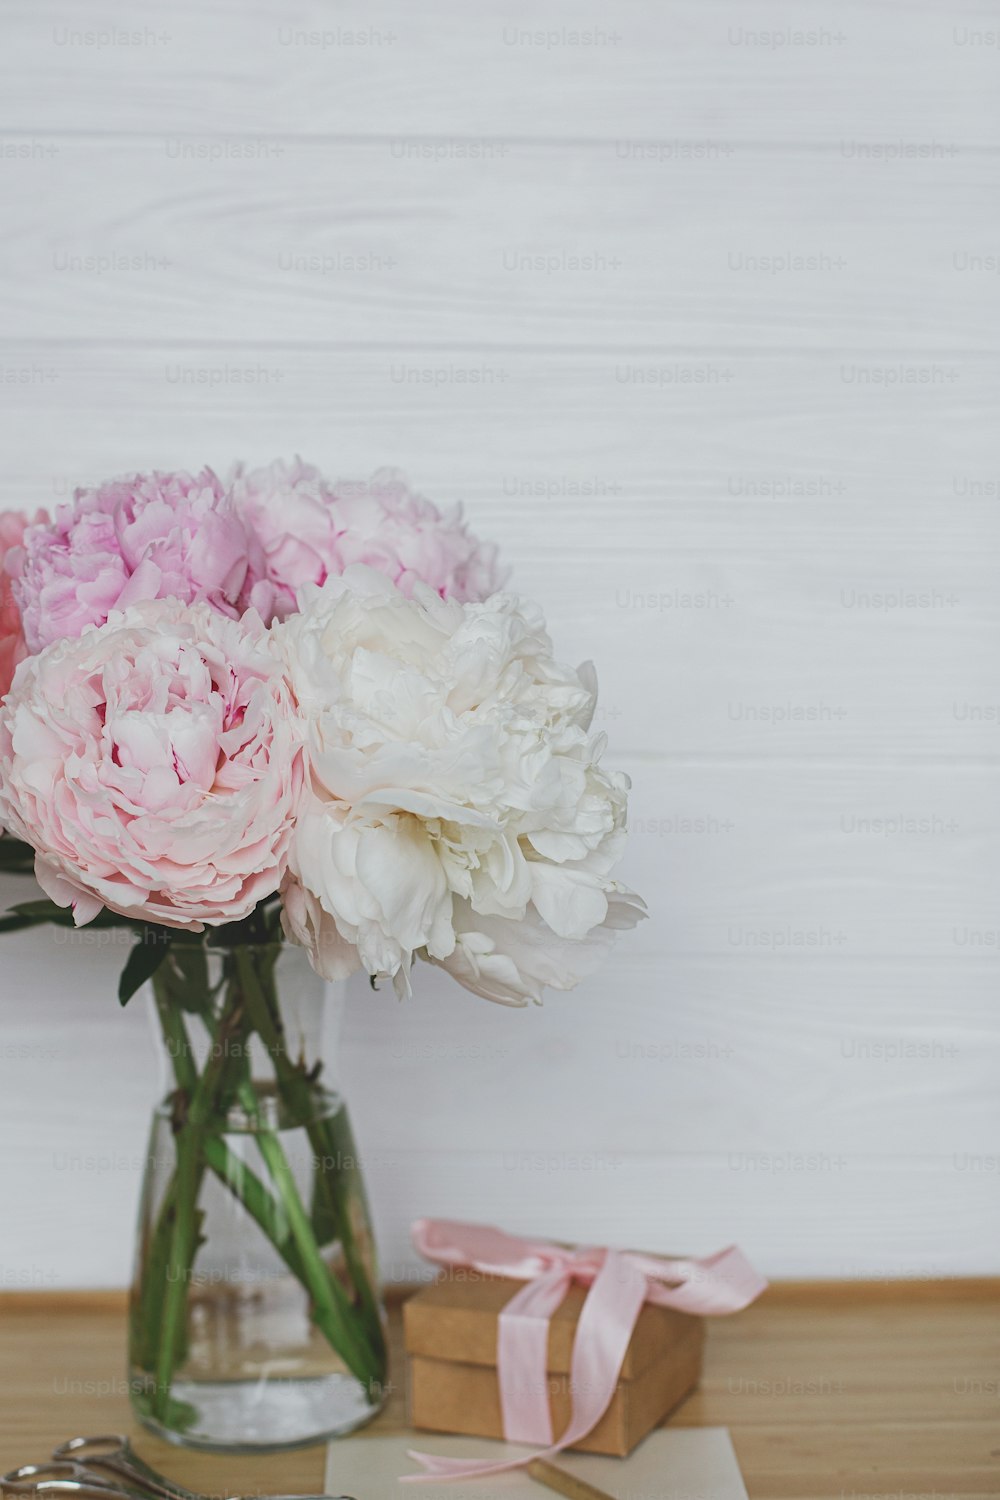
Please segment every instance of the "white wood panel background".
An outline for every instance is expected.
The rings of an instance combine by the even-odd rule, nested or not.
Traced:
[[[366,1159],[388,1276],[413,1275],[406,1226],[419,1213],[480,1217],[539,1234],[704,1251],[737,1237],[769,1275],[915,1277],[996,1270],[1000,939],[997,516],[1000,499],[997,188],[1000,177],[996,18],[967,4],[609,0],[602,5],[319,3],[89,4],[9,0],[0,23],[2,505],[56,505],[75,485],[127,469],[301,453],[342,474],[396,462],[438,500],[465,499],[475,528],[500,540],[520,588],[544,599],[561,650],[599,663],[612,754],[635,778],[627,875],[649,898],[652,916],[599,978],[526,1014],[490,1008],[428,971],[408,1005],[349,986],[340,1065]],[[158,1063],[142,1006],[120,1014],[112,992],[122,954],[85,935],[6,940],[0,962],[0,1286],[119,1285],[127,1278],[132,1217]],[[911,832],[867,831],[877,819],[911,820]]]

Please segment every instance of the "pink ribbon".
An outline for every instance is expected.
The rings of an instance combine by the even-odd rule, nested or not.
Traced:
[[[404,1477],[409,1482],[491,1475],[520,1467],[538,1456],[548,1457],[582,1440],[594,1427],[610,1405],[643,1303],[648,1302],[693,1314],[714,1316],[737,1312],[752,1303],[767,1285],[735,1245],[703,1259],[664,1259],[643,1254],[598,1248],[569,1249],[549,1242],[517,1239],[496,1228],[443,1220],[416,1220],[412,1240],[421,1256],[443,1267],[466,1268],[527,1283],[505,1306],[499,1318],[497,1362],[505,1440],[540,1446],[544,1451],[505,1461],[451,1459],[409,1450],[427,1472]],[[570,1368],[571,1415],[558,1442],[553,1439],[547,1381],[548,1322],[575,1280],[589,1287],[577,1325]]]

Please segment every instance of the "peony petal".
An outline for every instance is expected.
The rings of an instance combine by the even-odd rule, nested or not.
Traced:
[[[606,919],[608,908],[607,896],[595,877],[584,871],[536,863],[531,866],[533,903],[539,914],[558,937],[582,940]]]
[[[35,865],[35,877],[40,887],[54,904],[62,908],[72,907],[75,926],[84,925],[95,918],[103,909],[104,903],[92,893],[65,878],[52,863],[36,854]]]

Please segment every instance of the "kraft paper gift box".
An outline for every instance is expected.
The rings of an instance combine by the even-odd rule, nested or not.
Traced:
[[[500,1439],[504,1433],[497,1366],[498,1319],[503,1308],[524,1285],[522,1280],[451,1269],[404,1304],[405,1343],[408,1354],[410,1421],[418,1429]],[[647,1302],[641,1309],[611,1403],[594,1428],[574,1447],[579,1451],[624,1457],[696,1387],[700,1376],[704,1333],[702,1318]],[[570,1413],[569,1374],[574,1335],[588,1288],[574,1283],[550,1319],[546,1385],[556,1439],[566,1428]]]

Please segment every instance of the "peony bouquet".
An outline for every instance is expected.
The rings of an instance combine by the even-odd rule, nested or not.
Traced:
[[[133,1399],[144,1421],[181,1440],[225,1443],[178,1374],[192,1365],[200,1318],[193,1271],[206,1252],[208,1204],[234,1204],[302,1294],[312,1332],[371,1407],[384,1375],[384,1343],[364,1206],[345,1166],[348,1130],[282,1007],[278,975],[290,952],[301,950],[318,977],[339,981],[358,969],[408,995],[416,959],[443,967],[466,989],[510,1006],[540,1000],[544,988],[568,989],[594,967],[617,929],[635,925],[643,903],[613,877],[625,837],[627,777],[602,765],[604,738],[591,732],[596,690],[592,669],[558,663],[538,607],[505,590],[495,551],[471,535],[458,508],[444,514],[386,469],[364,483],[333,482],[299,460],[250,471],[138,474],[79,491],[54,517],[0,516],[0,868],[34,874],[45,897],[15,906],[0,931],[47,923],[117,927],[132,942],[119,985],[122,1004],[149,980],[175,1076],[159,1122],[163,1147],[144,1210],[131,1328]],[[255,1442],[304,1440],[298,1428],[271,1430],[263,1418]],[[309,1154],[293,1162],[288,1131],[299,1131]]]

